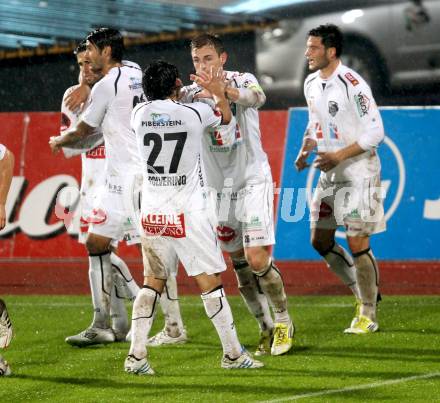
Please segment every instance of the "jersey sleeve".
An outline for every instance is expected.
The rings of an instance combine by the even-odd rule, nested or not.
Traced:
[[[115,95],[115,89],[111,80],[107,80],[105,76],[104,78],[95,85],[92,90],[91,95],[91,100],[86,110],[80,119],[88,125],[95,128],[101,126],[103,120],[109,104]]]
[[[3,160],[4,156],[5,157],[7,149],[6,148],[3,144],[0,144],[0,160]]]
[[[259,108],[263,106],[266,100],[266,97],[262,88],[259,84],[258,81],[254,75],[250,73],[244,73],[239,79],[235,78],[232,78],[236,85],[239,92],[239,96],[236,103],[248,107]]]
[[[221,124],[222,120],[222,116],[221,112],[212,109],[211,107],[204,103],[199,102],[194,104],[193,104],[199,112],[202,125],[204,129],[217,127]]]
[[[353,86],[350,89],[350,99],[355,116],[359,123],[360,131],[357,142],[361,148],[367,151],[378,147],[385,137],[383,124],[380,112],[373,97],[371,90],[367,83],[363,80],[359,80],[359,85]]]

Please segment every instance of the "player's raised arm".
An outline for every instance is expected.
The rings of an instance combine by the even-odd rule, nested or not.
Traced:
[[[230,104],[225,95],[226,85],[223,78],[223,69],[220,68],[218,69],[211,68],[209,72],[200,71],[195,74],[191,75],[191,79],[199,85],[210,92],[213,98],[216,105],[216,109],[221,112],[222,116],[222,124],[229,124],[232,118],[232,113],[230,108]]]
[[[13,175],[14,161],[15,161],[13,153],[0,143],[0,230],[4,228],[6,224],[6,208],[5,208],[7,196],[9,191],[12,180]]]

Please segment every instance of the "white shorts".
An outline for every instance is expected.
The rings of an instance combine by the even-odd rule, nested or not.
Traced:
[[[117,240],[126,240],[128,244],[135,244],[140,242],[140,237],[138,229],[136,225],[140,203],[140,197],[141,181],[140,177],[132,175],[128,175],[124,177],[115,176],[107,178],[104,189],[103,187],[97,196],[96,202],[90,216],[87,219],[89,226],[88,232]]]
[[[335,229],[339,226],[345,226],[347,236],[353,237],[358,236],[367,236],[385,231],[386,227],[383,204],[383,191],[380,180],[380,175],[364,179],[357,182],[351,181],[334,183],[330,181],[323,175],[321,175],[316,189],[313,196],[310,218],[311,224],[311,228],[328,229]]]
[[[188,276],[196,276],[203,273],[210,275],[226,271],[226,265],[214,231],[214,226],[207,210],[201,210],[189,213],[160,215],[162,214],[143,215],[141,220],[144,231],[142,235],[142,242],[144,259],[145,275],[152,275],[158,278],[166,279],[170,273],[170,268],[175,267],[176,256],[182,263]]]
[[[218,217],[217,235],[223,250],[229,252],[235,252],[245,247],[266,246],[275,244],[273,206],[274,201],[273,186],[271,175],[267,175],[264,181],[252,183],[250,180],[246,187],[237,192],[232,194],[230,207],[227,211],[227,198],[218,197],[217,213]]]

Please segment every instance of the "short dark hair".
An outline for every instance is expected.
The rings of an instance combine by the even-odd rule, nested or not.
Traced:
[[[101,51],[107,46],[111,46],[111,56],[113,60],[117,62],[121,62],[122,60],[124,49],[123,37],[119,31],[115,29],[102,27],[104,28],[99,28],[93,31],[87,36],[87,40],[92,43]]]
[[[191,50],[201,48],[205,46],[212,46],[216,51],[218,55],[219,55],[225,52],[225,49],[222,40],[217,36],[212,34],[206,33],[197,36],[193,38],[190,45],[191,49]]]
[[[342,54],[343,46],[343,34],[337,26],[333,24],[324,24],[326,25],[321,25],[315,28],[310,30],[308,33],[309,36],[320,37],[322,42],[326,49],[333,47],[336,49],[336,55],[338,58]]]
[[[76,54],[84,52],[86,51],[86,40],[84,40],[80,42],[74,50],[74,55],[78,55]]]
[[[164,61],[160,60],[152,63],[144,70],[142,84],[144,92],[148,99],[149,100],[165,99],[171,96],[176,87],[176,80],[180,77],[179,72],[176,66]]]

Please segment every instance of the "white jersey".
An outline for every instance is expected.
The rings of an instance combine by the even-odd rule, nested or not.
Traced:
[[[4,145],[0,143],[0,160],[2,160],[3,159],[5,155],[7,150],[5,146]]]
[[[104,140],[102,137],[101,144],[89,151],[81,153],[82,170],[81,179],[81,197],[88,197],[90,192],[95,192],[97,187],[104,185],[105,181],[104,173],[105,171],[105,151]],[[81,112],[79,109],[73,112],[65,104],[66,97],[78,86],[72,86],[66,90],[62,100],[61,111],[61,133],[71,128],[75,127],[81,118]],[[85,103],[85,108],[90,102],[90,97]],[[82,211],[83,215],[87,215],[89,211]]]
[[[143,103],[135,107],[132,114],[131,125],[136,136],[139,153],[141,157],[143,174],[142,207],[142,214],[177,214],[200,210],[206,208],[205,177],[200,158],[202,137],[206,129],[217,127],[221,122],[221,114],[215,112],[207,105],[201,103],[183,104],[167,99]]]
[[[384,132],[381,116],[368,85],[356,72],[340,63],[332,76],[325,80],[321,78],[318,71],[311,74],[306,78],[304,85],[304,91],[309,110],[308,136],[316,141],[318,145],[318,152],[335,151],[357,142],[365,149],[364,144],[368,145],[368,135],[383,138]],[[336,182],[341,182],[358,178],[370,178],[380,173],[380,162],[374,146],[369,150],[355,157],[345,160],[332,170],[321,174]]]
[[[231,108],[237,124],[231,123],[211,131],[209,136],[205,137],[203,144],[204,149],[202,154],[209,185],[214,187],[219,193],[222,189],[226,178],[233,178],[233,189],[237,190],[243,188],[250,181],[261,181],[270,171],[267,156],[262,147],[259,123],[258,108],[264,104],[265,96],[254,75],[247,73],[232,72],[227,71],[226,76],[231,86],[243,92],[251,90],[257,94],[257,99],[252,105],[246,102],[240,103],[240,98],[237,103],[232,103]],[[195,83],[181,90],[182,98],[185,102],[194,102],[194,96],[203,89]],[[235,141],[230,147],[225,147],[222,143],[221,138],[230,136],[235,135]],[[213,105],[212,99],[200,99],[200,101]]]
[[[81,118],[88,125],[94,127],[101,127],[105,142],[106,152],[106,176],[121,176],[140,173],[140,162],[137,150],[135,135],[130,128],[130,116],[135,105],[143,100],[142,81],[142,71],[137,65],[125,62],[121,67],[113,67],[93,88],[91,94],[91,101]]]

